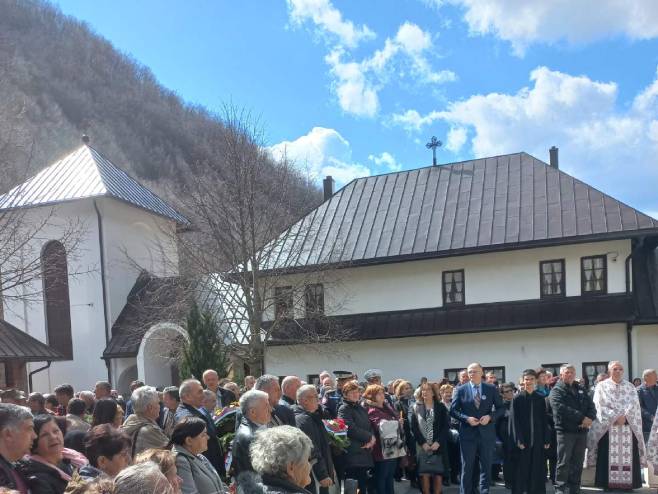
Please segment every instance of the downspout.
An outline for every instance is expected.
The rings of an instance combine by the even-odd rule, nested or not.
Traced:
[[[28,390],[30,394],[33,390],[33,375],[44,370],[48,369],[51,365],[51,361],[47,361],[47,364],[44,366],[29,372],[28,377]]]
[[[628,371],[628,376],[632,379],[633,374],[632,341],[632,337],[633,321],[627,321],[626,324],[627,353]]]
[[[637,318],[638,313],[636,295],[635,291],[633,289],[633,312],[630,319],[626,323],[627,354],[628,370],[629,376],[633,375],[633,359],[632,336],[633,324]],[[644,244],[645,237],[640,237],[636,245],[632,248],[631,252],[627,257],[625,261],[625,271],[626,293],[627,295],[631,295],[631,272],[630,270],[631,260],[633,256]]]
[[[100,254],[100,269],[102,288],[102,297],[106,345],[106,349],[110,339],[109,330],[107,304],[107,296],[105,270],[105,266],[104,243],[102,217],[100,211],[97,205],[97,202],[94,198],[93,203],[97,217],[99,250]],[[107,370],[108,382],[112,383],[111,364],[109,360],[105,360]]]

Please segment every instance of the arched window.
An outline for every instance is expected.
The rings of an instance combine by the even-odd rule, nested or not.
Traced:
[[[72,344],[68,276],[66,253],[64,246],[59,241],[51,241],[43,248],[41,260],[43,277],[43,287],[46,323],[47,343],[53,348],[59,351],[68,359],[73,359]]]

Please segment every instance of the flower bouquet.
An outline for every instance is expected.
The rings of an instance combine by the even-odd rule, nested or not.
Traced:
[[[348,427],[344,420],[340,418],[331,420],[323,419],[323,422],[331,447],[341,452],[346,451],[350,443],[350,441],[347,435]]]
[[[236,428],[237,413],[239,409],[238,403],[232,403],[228,406],[215,409],[213,416],[213,422],[217,430],[217,435],[220,440],[227,434],[231,434],[235,432]]]

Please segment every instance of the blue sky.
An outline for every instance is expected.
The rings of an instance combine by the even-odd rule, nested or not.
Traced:
[[[262,120],[268,145],[276,156],[284,153],[317,179],[331,173],[342,184],[354,177],[428,165],[432,154],[423,146],[433,134],[445,143],[438,155],[440,163],[522,151],[547,160],[549,146],[559,146],[561,169],[642,210],[658,215],[658,2],[636,2],[633,9],[615,0],[552,1],[536,0],[388,0],[351,2],[342,0],[182,1],[115,1],[58,0],[60,10],[83,21],[118,48],[151,69],[159,81],[188,101],[218,111],[225,102],[247,108]]]

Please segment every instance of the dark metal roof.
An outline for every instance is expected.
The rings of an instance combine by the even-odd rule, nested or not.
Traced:
[[[43,343],[4,320],[0,318],[0,361],[16,360],[32,362],[65,360],[65,357],[58,351]]]
[[[294,269],[323,264],[364,264],[538,245],[629,237],[639,233],[658,229],[658,221],[525,153],[519,153],[355,179],[281,235],[266,266],[270,269]]]
[[[84,145],[77,150],[43,170],[25,182],[0,197],[0,210],[39,206],[92,197],[111,197],[168,218],[183,224],[189,224],[188,220],[155,194],[132,178],[125,172],[117,167],[94,149],[87,145]]]
[[[324,319],[299,319],[280,324],[271,340],[270,345],[292,344],[307,341],[309,333],[325,334],[336,329],[346,339],[363,340],[480,332],[611,323],[628,321],[633,319],[633,299],[625,294],[613,295],[564,297],[560,299],[517,301],[467,305],[461,307],[437,308],[331,316]]]
[[[149,328],[158,323],[167,322],[179,323],[184,319],[186,311],[181,288],[177,277],[158,278],[153,276],[144,270],[139,276],[127,298],[127,302],[113,326],[111,339],[103,353],[103,358],[135,357],[138,352],[142,339]]]

